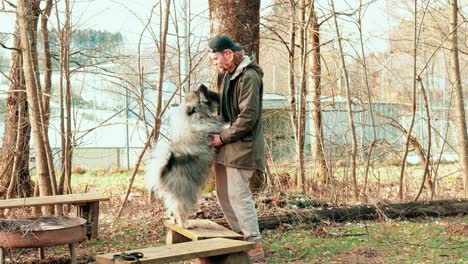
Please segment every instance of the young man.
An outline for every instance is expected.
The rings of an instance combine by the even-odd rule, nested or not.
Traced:
[[[219,148],[215,166],[216,176],[216,189],[219,203],[226,218],[232,230],[236,232],[242,232],[246,241],[256,242],[256,248],[246,252],[255,260],[264,258],[255,205],[249,187],[249,180],[256,170],[264,171],[264,140],[261,119],[262,113],[263,71],[254,61],[244,54],[243,49],[232,41],[227,35],[218,35],[209,41],[210,55],[213,65],[219,69],[217,87],[221,96],[220,105],[220,114],[223,120],[231,125],[213,137],[212,145]]]

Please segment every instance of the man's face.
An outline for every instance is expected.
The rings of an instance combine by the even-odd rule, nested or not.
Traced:
[[[229,69],[231,64],[232,64],[232,59],[229,53],[225,51],[220,51],[222,52],[210,52],[209,55],[212,62],[213,66],[217,67],[220,71],[228,70]]]

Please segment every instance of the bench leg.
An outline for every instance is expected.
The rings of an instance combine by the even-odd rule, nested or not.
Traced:
[[[91,230],[91,234],[90,238],[93,239],[97,239],[98,237],[98,226],[99,216],[99,202],[94,202],[90,204],[90,220],[92,223]]]
[[[188,242],[192,240],[170,229],[166,229],[166,243],[167,245],[171,244],[175,244],[179,243]]]
[[[99,209],[99,202],[90,202],[92,203],[87,203],[80,205],[77,206],[77,216],[83,218],[89,222],[93,223],[92,224],[87,230],[87,236],[89,239],[93,239],[98,238],[98,231]]]
[[[0,247],[0,264],[6,264],[6,260],[5,251],[3,247]]]

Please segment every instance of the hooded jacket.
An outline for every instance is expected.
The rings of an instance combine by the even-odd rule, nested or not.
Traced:
[[[224,110],[227,115],[228,126],[224,127],[219,135],[224,144],[219,149],[216,161],[226,166],[244,169],[256,169],[264,171],[265,163],[265,158],[263,130],[261,121],[262,117],[263,75],[262,69],[257,65],[255,61],[245,56],[231,76],[229,86],[225,86],[228,90],[224,91],[226,75],[228,71],[218,74],[218,91],[221,96],[220,107],[225,107],[220,112]]]

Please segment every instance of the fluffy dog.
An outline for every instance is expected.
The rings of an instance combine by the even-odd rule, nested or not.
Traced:
[[[201,85],[195,90],[190,92],[183,103],[176,109],[176,113],[170,119],[170,143],[159,141],[153,149],[151,159],[145,173],[147,188],[163,199],[168,213],[173,221],[184,228],[192,228],[187,223],[188,216],[198,201],[201,189],[206,182],[209,174],[209,168],[214,158],[215,148],[211,146],[212,135],[220,132],[222,123],[219,118],[213,115],[217,111],[219,103],[219,95],[208,90],[207,86]]]

